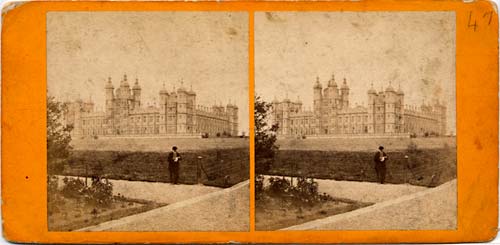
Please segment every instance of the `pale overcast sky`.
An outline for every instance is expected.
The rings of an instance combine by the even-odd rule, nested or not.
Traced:
[[[295,100],[299,95],[306,108],[312,107],[313,92],[312,87],[318,75],[324,87],[334,72],[337,84],[341,84],[343,77],[347,78],[351,93],[351,104],[367,104],[367,92],[372,82],[377,91],[388,86],[390,81],[396,90],[399,84],[405,93],[405,103],[413,105],[421,105],[423,101],[430,102],[437,98],[448,106],[448,131],[455,131],[455,12],[294,12],[257,12],[255,18],[255,91],[269,101],[276,97],[281,100],[288,94],[289,98]]]
[[[48,12],[47,17],[47,67],[48,93],[62,99],[73,99],[79,96],[83,99],[88,99],[90,95],[101,111],[104,105],[104,88],[107,77],[111,76],[116,89],[125,72],[131,84],[138,76],[142,91],[142,101],[144,105],[158,103],[158,94],[164,82],[170,92],[174,87],[179,88],[181,78],[186,88],[192,86],[197,95],[197,103],[208,106],[221,103],[225,105],[230,101],[239,107],[239,121],[240,131],[248,131],[248,14],[244,12]]]

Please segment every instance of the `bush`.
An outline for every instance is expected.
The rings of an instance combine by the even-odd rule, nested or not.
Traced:
[[[69,198],[80,199],[84,199],[87,204],[103,207],[109,206],[113,200],[113,188],[112,183],[108,182],[107,180],[103,181],[98,177],[93,176],[92,179],[92,183],[90,187],[85,185],[84,181],[83,181],[78,178],[67,178],[66,176],[63,180],[64,184],[65,184],[61,192],[64,197]],[[49,191],[55,187],[52,183],[52,186],[49,186]],[[57,189],[57,185],[55,188]]]
[[[301,204],[307,204],[312,205],[316,203],[321,201],[325,201],[331,199],[329,195],[325,193],[320,196],[318,192],[318,183],[312,178],[306,179],[308,178],[300,177],[299,176],[296,187],[292,187],[292,191],[293,195],[295,201]]]
[[[260,198],[264,191],[264,177],[261,175],[257,175],[255,178],[255,195],[256,199],[260,199]]]
[[[62,190],[62,195],[67,198],[79,198],[83,196],[85,192],[86,188],[85,183],[81,180],[78,178],[71,178],[65,177],[63,180],[64,184],[65,184]]]
[[[112,203],[113,199],[113,195],[112,194],[113,188],[112,183],[111,183],[107,180],[103,181],[102,182],[100,178],[93,178],[91,187],[87,189],[87,202],[94,205],[103,207],[108,206]]]
[[[47,186],[48,198],[48,202],[50,202],[56,199],[56,196],[58,192],[58,179],[56,176],[50,175],[48,176],[47,177]]]
[[[291,186],[290,182],[283,177],[282,178],[276,177],[273,177],[269,178],[270,185],[269,187],[269,191],[273,194],[281,195],[285,194],[290,191],[289,190]]]
[[[296,205],[300,206],[305,205],[314,205],[320,202],[332,200],[334,199],[331,196],[325,193],[319,195],[318,188],[318,184],[313,178],[297,177],[297,183],[295,186],[291,184],[291,182],[283,177],[270,177],[269,180],[270,184],[267,190],[272,195],[281,196],[285,196],[290,197],[292,202]],[[262,187],[257,188],[257,179],[256,181],[256,198],[258,193],[257,189],[261,189],[260,192],[267,191]],[[263,178],[259,177],[258,176],[259,182],[263,182]]]

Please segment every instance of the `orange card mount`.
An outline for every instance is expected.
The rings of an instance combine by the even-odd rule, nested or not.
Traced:
[[[497,235],[498,216],[498,8],[490,1],[372,1],[348,2],[296,2],[238,1],[218,2],[28,2],[6,5],[3,10],[2,37],[2,208],[4,238],[13,242],[56,243],[421,243],[489,241]]]

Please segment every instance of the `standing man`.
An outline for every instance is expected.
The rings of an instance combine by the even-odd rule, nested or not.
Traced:
[[[382,150],[384,150],[384,147],[383,146],[379,146],[379,150],[375,155],[374,159],[375,163],[375,168],[377,175],[378,181],[382,184],[384,184],[386,172],[386,162],[388,158],[386,153]]]
[[[173,146],[171,151],[168,156],[169,170],[170,178],[170,182],[174,184],[178,184],[179,174],[179,168],[181,157],[179,153],[177,151],[177,147],[175,146]]]

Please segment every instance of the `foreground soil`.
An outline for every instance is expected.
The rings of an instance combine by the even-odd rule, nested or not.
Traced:
[[[281,196],[272,196],[265,194],[256,200],[255,209],[256,220],[255,224],[256,230],[276,230],[304,223],[310,221],[352,211],[367,206],[372,205],[372,203],[366,203],[358,202],[346,199],[336,199],[315,204],[316,205],[300,205],[292,202],[290,198]]]
[[[61,195],[57,195],[57,201],[48,201],[48,231],[71,231],[108,221],[135,214],[140,213],[166,205],[151,202],[127,200],[114,200],[110,206],[105,208],[97,208],[91,205],[86,204],[82,200],[70,198],[66,198]]]

